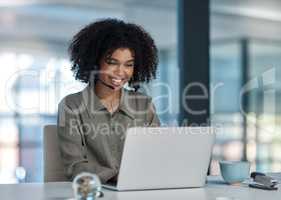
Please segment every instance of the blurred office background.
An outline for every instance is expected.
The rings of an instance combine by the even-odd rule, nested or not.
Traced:
[[[68,60],[67,47],[72,36],[85,25],[99,18],[114,17],[140,24],[151,33],[155,40],[159,49],[160,63],[158,74],[158,84],[151,85],[151,95],[168,94],[170,98],[158,99],[155,103],[160,114],[162,123],[170,125],[180,124],[176,120],[178,112],[178,104],[180,96],[178,79],[180,71],[178,67],[177,56],[178,29],[177,16],[177,0],[122,0],[118,1],[110,0],[0,0],[0,64],[1,68],[0,79],[0,183],[11,183],[23,181],[30,182],[38,182],[43,181],[42,134],[43,125],[56,123],[56,111],[58,102],[67,94],[81,90],[85,85],[75,81],[70,70],[70,64]],[[217,136],[211,168],[211,174],[219,174],[218,160],[224,159],[231,160],[247,159],[252,163],[252,170],[267,171],[281,171],[281,156],[280,115],[281,107],[278,103],[281,97],[278,81],[281,64],[281,0],[211,0],[210,13],[210,36],[211,40],[210,51],[210,60],[211,116],[212,124],[223,127]],[[247,98],[242,100],[242,107],[246,114],[241,113],[240,90],[249,80],[252,85],[251,91],[247,93]],[[162,86],[162,82],[167,83],[171,89]]]

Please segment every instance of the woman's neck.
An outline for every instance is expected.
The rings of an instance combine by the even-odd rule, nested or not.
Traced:
[[[113,101],[117,99],[120,99],[121,94],[121,90],[114,90],[110,88],[107,87],[103,84],[98,81],[95,85],[94,90],[95,90],[95,94],[102,100],[109,101]]]

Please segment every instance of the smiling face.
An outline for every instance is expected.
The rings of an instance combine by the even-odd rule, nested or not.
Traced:
[[[127,48],[117,48],[112,54],[105,57],[101,60],[100,64],[100,68],[99,79],[106,84],[110,86],[115,90],[117,90],[121,89],[124,85],[126,83],[130,80],[133,75],[134,69],[134,56],[131,50]]]

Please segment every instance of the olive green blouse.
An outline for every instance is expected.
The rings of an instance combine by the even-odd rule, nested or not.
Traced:
[[[83,171],[90,172],[97,174],[103,183],[105,183],[112,178],[117,176],[119,170],[122,154],[126,130],[130,127],[141,126],[159,126],[160,123],[155,111],[151,98],[143,94],[122,89],[120,104],[118,109],[112,114],[105,108],[96,95],[93,87],[88,86],[80,92],[66,96],[60,103],[58,107],[58,136],[61,154],[65,169],[66,176],[71,180],[78,174]]]

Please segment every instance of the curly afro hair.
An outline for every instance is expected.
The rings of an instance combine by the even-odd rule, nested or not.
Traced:
[[[118,48],[128,48],[133,52],[135,57],[134,66],[134,73],[132,78],[129,82],[129,85],[132,85],[143,82],[148,82],[156,77],[156,73],[158,62],[157,48],[151,36],[141,27],[132,23],[127,23],[121,20],[115,19],[102,19],[86,26],[74,36],[69,47],[69,52],[72,63],[72,67],[71,69],[74,73],[75,79],[85,83],[89,83],[91,71],[98,71],[100,62],[103,57],[110,55]]]

